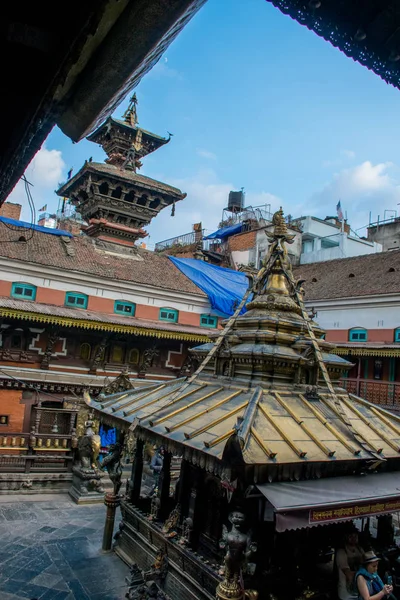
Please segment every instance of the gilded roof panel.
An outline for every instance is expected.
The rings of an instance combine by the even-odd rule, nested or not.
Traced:
[[[140,428],[149,435],[158,435],[189,448],[195,449],[221,459],[227,442],[236,432],[244,417],[254,390],[241,390],[232,386],[198,380],[187,388],[182,387],[182,379],[147,389],[134,390],[110,397],[101,405],[93,401],[89,401],[99,413],[131,423],[136,420]],[[338,415],[332,410],[328,396],[318,400],[308,400],[299,392],[282,392],[263,392],[260,396],[249,431],[242,447],[243,460],[248,464],[280,464],[355,460],[369,458],[369,454],[358,444]],[[340,401],[355,430],[375,448],[385,458],[399,456],[400,440],[400,419],[358,398],[340,394]]]
[[[90,404],[99,412],[110,419],[121,419],[129,423],[137,422],[140,428],[150,436],[157,435],[189,448],[195,449],[221,459],[228,440],[233,436],[240,435],[240,423],[245,421],[246,410],[255,390],[247,390],[199,380],[185,388],[182,379],[177,381],[114,395],[101,403],[89,400]],[[370,458],[369,454],[361,447],[335,411],[331,407],[328,395],[318,400],[309,400],[300,392],[281,391],[264,391],[259,398],[250,426],[243,440],[242,449],[243,460],[248,464],[281,464],[303,462],[347,461]],[[377,450],[383,458],[400,457],[400,419],[389,413],[356,397],[340,394],[340,401],[355,430]]]

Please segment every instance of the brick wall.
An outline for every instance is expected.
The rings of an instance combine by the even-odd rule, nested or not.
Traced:
[[[229,247],[230,251],[241,251],[250,249],[255,247],[256,243],[256,239],[257,231],[249,231],[251,232],[246,232],[234,235],[229,238]]]
[[[7,202],[5,202],[0,208],[0,216],[1,216],[12,219],[19,220],[21,212],[22,206],[19,204]]]
[[[25,404],[21,404],[22,394],[22,390],[1,390],[0,392],[0,415],[8,415],[9,419],[8,426],[0,425],[0,436],[2,432],[13,432],[17,433],[23,431],[23,427],[25,408]]]

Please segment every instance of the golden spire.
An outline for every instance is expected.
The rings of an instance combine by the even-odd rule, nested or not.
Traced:
[[[124,119],[127,124],[135,128],[138,123],[137,110],[138,99],[137,101],[136,93],[134,93],[130,100],[130,102],[126,111],[123,116]]]
[[[287,226],[284,217],[282,207],[272,216],[272,222],[274,229],[272,233],[265,231],[270,244],[268,252],[263,262],[262,267],[258,273],[254,283],[254,291],[256,295],[267,293],[267,290],[286,295],[290,294],[287,284],[294,284],[290,261],[285,243],[293,243],[295,235],[288,234]]]

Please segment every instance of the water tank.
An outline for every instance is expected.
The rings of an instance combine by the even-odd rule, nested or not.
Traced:
[[[244,194],[243,190],[240,191],[230,191],[228,201],[228,205],[227,210],[233,212],[241,212],[244,206]]]

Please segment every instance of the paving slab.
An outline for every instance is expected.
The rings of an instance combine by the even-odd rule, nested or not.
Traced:
[[[53,495],[30,496],[7,496],[0,499],[0,537],[2,544],[0,555],[0,600],[124,600],[127,589],[125,578],[129,573],[128,567],[113,553],[102,553],[101,547],[106,508],[102,505],[77,505],[67,496]]]

